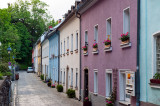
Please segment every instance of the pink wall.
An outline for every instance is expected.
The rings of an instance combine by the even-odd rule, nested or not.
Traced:
[[[93,69],[98,69],[98,94],[105,96],[106,92],[105,91],[105,69],[116,69],[114,68],[121,69],[130,69],[134,71],[136,70],[136,63],[137,37],[137,0],[101,0],[84,13],[81,17],[81,46],[84,46],[85,30],[88,30],[88,42],[89,40],[88,49],[88,56],[83,56],[83,51],[81,51],[82,53],[82,58],[81,56],[82,62],[82,89],[84,89],[84,70],[83,72],[84,67],[88,67],[89,69],[89,91],[94,92],[94,74]],[[132,44],[131,48],[126,48],[124,49],[120,48],[121,41],[119,40],[120,36],[123,32],[123,9],[128,8],[126,7],[130,7],[130,40]],[[104,46],[103,42],[106,38],[106,21],[110,16],[112,20],[112,52],[104,52]],[[99,54],[97,55],[93,55],[92,52],[92,45],[94,42],[94,27],[97,23],[98,25],[98,44]]]

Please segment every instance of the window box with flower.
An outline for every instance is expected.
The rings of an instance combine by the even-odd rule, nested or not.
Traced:
[[[83,106],[91,106],[91,100],[90,102],[88,97],[86,97],[83,102]]]
[[[150,79],[150,86],[154,88],[160,88],[160,73],[156,73],[153,77],[153,79]]]
[[[120,41],[121,39],[121,45],[120,43],[121,48],[131,47],[130,38],[128,31],[126,34],[121,34]]]
[[[93,49],[92,53],[94,54],[98,54],[98,44],[96,42],[95,40],[95,42],[92,47],[93,47]]]
[[[111,41],[108,37],[106,41],[105,39],[103,43],[105,44],[105,45],[104,51],[108,52],[106,51],[112,51],[111,42]]]
[[[88,47],[87,46],[83,46],[82,48],[83,52],[84,55],[88,55]]]
[[[69,55],[69,49],[67,49],[67,53],[65,54]]]

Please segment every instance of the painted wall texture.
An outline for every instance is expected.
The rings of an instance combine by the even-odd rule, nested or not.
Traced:
[[[140,35],[140,94],[140,101],[145,102],[147,102],[155,104],[160,105],[160,89],[153,88],[149,85],[150,81],[153,77],[156,72],[156,49],[155,51],[156,44],[156,40],[155,40],[157,36],[160,36],[160,34],[157,32],[160,32],[160,13],[159,15],[160,7],[159,8],[160,1],[158,0],[141,0],[141,10],[140,8],[141,15],[140,26],[141,24]]]
[[[80,51],[79,46],[80,30],[80,22],[78,18],[77,18],[73,15],[62,27],[61,26],[59,30],[60,32],[60,51],[63,51],[61,52],[60,63],[60,70],[62,74],[62,77],[60,74],[61,81],[64,82],[64,71],[65,73],[65,83],[63,84],[64,88],[64,92],[66,92],[67,89],[71,88],[75,89],[76,93],[76,97],[79,98],[79,87],[80,73],[79,75],[80,67],[80,58],[79,53]],[[67,56],[67,37],[69,37],[69,53]],[[78,34],[78,47],[77,49],[76,47],[76,34]],[[70,40],[72,39],[71,36],[73,33],[73,50],[71,50],[72,41]],[[77,87],[76,84],[76,72],[77,74]],[[71,86],[71,80],[73,77],[73,82]],[[64,49],[64,40],[65,42],[65,52]],[[69,69],[67,71],[67,65]],[[72,72],[71,70],[73,70],[73,74]],[[62,42],[62,47],[61,45]],[[70,52],[72,51],[73,53]],[[77,50],[76,52],[76,48]]]
[[[54,81],[58,82],[58,72],[59,70],[58,69],[59,65],[58,60],[59,50],[58,52],[59,48],[59,44],[58,46],[59,41],[58,43],[59,32],[55,32],[53,33],[52,34],[52,35],[49,39],[49,72],[51,76],[49,77],[51,78],[53,83],[56,82]]]
[[[36,45],[34,49],[34,67],[36,74],[38,71],[38,45]]]
[[[82,89],[84,89],[84,69],[88,67],[89,77],[89,90],[92,94],[94,91],[94,71],[92,70],[97,69],[98,71],[98,96],[101,96],[105,98],[106,90],[105,92],[106,87],[105,76],[106,69],[129,69],[132,71],[136,71],[136,66],[137,38],[137,0],[103,0],[99,1],[93,6],[84,13],[81,16],[81,46],[85,46],[85,32],[87,29],[88,33],[88,56],[83,56],[83,50],[82,53],[82,58],[81,56],[82,62],[82,66],[81,64],[82,70]],[[126,48],[124,49],[120,48],[121,41],[119,40],[120,36],[123,32],[123,10],[129,7],[130,9],[130,41],[132,45],[130,48]],[[104,52],[104,46],[103,41],[107,39],[106,32],[106,20],[111,17],[111,27],[112,35],[111,39],[112,45],[112,51],[110,52]],[[92,46],[94,42],[94,26],[98,24],[98,47],[99,53],[96,55],[92,54]],[[117,86],[117,100],[119,100],[119,83],[118,83]],[[119,82],[119,76],[119,71],[117,77],[118,81],[117,82]]]
[[[38,76],[42,75],[41,74],[41,43],[40,42],[36,45],[38,45]]]
[[[47,75],[48,78],[49,73],[48,75],[49,66],[49,41],[50,40],[46,39],[45,40],[42,44],[42,74],[43,74]]]

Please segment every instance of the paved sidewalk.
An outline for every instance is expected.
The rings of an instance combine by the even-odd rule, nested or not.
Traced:
[[[15,101],[16,101],[16,106],[82,106],[82,102],[79,101],[74,99],[69,99],[65,93],[59,93],[55,88],[51,88],[47,87],[47,84],[42,82],[38,76],[37,78],[37,75],[33,73],[27,73],[24,71],[19,71],[20,78],[17,82],[16,86],[17,90],[17,97]]]

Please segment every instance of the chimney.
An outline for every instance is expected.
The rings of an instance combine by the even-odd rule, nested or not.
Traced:
[[[75,8],[77,9],[79,4],[81,1],[80,0],[76,0],[75,3]]]
[[[59,19],[58,22],[58,24],[61,23],[61,19]]]

